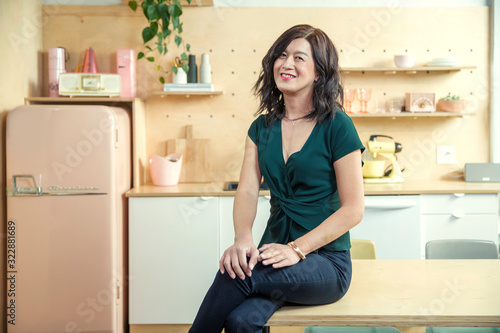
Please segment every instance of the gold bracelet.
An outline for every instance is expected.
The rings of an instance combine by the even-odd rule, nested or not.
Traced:
[[[306,258],[306,257],[298,247],[293,241],[292,241],[287,244],[287,245],[291,247],[297,254],[301,260],[305,260]]]

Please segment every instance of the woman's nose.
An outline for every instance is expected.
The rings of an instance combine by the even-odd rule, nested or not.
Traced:
[[[293,61],[292,57],[287,57],[284,62],[282,66],[284,68],[288,69],[293,68]]]

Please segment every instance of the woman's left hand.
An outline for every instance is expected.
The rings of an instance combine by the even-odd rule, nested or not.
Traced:
[[[272,268],[280,268],[293,265],[299,262],[301,260],[297,254],[290,246],[276,243],[272,243],[270,244],[264,244],[259,250],[260,254],[258,258],[258,261],[267,266],[272,264]]]

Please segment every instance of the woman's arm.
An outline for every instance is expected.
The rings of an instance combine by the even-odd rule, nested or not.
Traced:
[[[252,230],[253,223],[256,215],[258,196],[262,177],[258,163],[257,145],[247,136],[244,157],[239,181],[235,196],[233,211],[233,219],[235,235],[234,244],[225,251],[220,261],[220,270],[223,275],[226,271],[234,279],[237,274],[240,279],[244,279],[246,275],[251,277],[251,271],[256,263],[259,252],[255,246],[253,241]],[[247,264],[247,257],[250,258]]]
[[[341,206],[337,211],[330,216],[317,227],[293,242],[305,255],[331,242],[339,237],[356,225],[362,220],[364,212],[364,196],[363,181],[361,165],[361,155],[360,150],[355,150],[334,162],[333,166],[335,170],[338,191]],[[259,260],[263,260],[264,265],[272,264],[276,268],[292,265],[299,261],[298,255],[288,246],[277,244],[267,244],[260,249],[261,253]]]

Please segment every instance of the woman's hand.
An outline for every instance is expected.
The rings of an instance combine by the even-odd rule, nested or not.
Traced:
[[[276,243],[272,243],[270,244],[265,244],[259,249],[260,253],[258,260],[260,262],[264,265],[272,265],[273,268],[280,268],[293,265],[299,262],[301,260],[297,254],[290,246]]]
[[[219,264],[221,273],[224,274],[226,271],[232,279],[236,279],[236,275],[242,280],[244,280],[246,275],[250,277],[252,270],[257,262],[259,252],[251,239],[244,241],[237,241],[225,251],[220,260]]]

